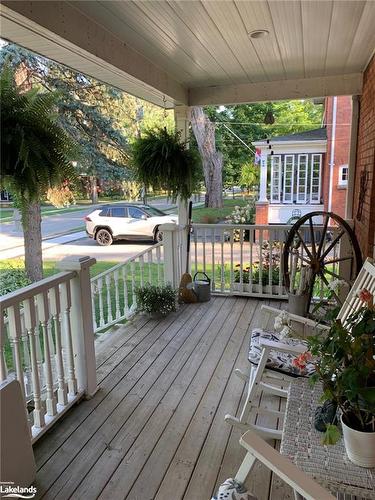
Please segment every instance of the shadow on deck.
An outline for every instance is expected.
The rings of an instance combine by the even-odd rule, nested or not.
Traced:
[[[231,297],[215,297],[208,303],[184,306],[177,312],[160,321],[140,316],[111,333],[98,344],[97,359],[99,390],[91,400],[83,401],[75,407],[34,446],[38,469],[37,478],[38,497],[53,498],[95,499],[170,500],[208,500],[221,482],[235,474],[245,453],[238,443],[240,433],[224,422],[224,414],[236,412],[243,394],[243,384],[233,373],[235,367],[248,369],[247,354],[250,329],[260,322],[260,300]],[[258,463],[248,483],[260,500],[293,499],[292,492]],[[279,410],[280,398],[270,397],[261,404]]]

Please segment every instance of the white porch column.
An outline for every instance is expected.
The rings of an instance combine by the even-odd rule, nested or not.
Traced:
[[[260,186],[259,199],[258,201],[262,203],[268,202],[267,195],[267,160],[268,156],[263,149],[261,153],[260,168]]]
[[[178,288],[182,274],[185,270],[182,269],[183,261],[182,263],[181,252],[182,240],[181,236],[186,233],[181,226],[171,223],[160,225],[160,230],[163,234],[163,248],[164,270],[164,280],[166,284],[171,284],[173,288]]]
[[[174,108],[175,126],[176,130],[181,133],[181,141],[185,143],[189,141],[190,108],[187,106],[178,106]],[[178,201],[178,222],[180,226],[186,227],[188,220],[188,202],[179,198]],[[187,246],[187,232],[183,231],[181,234],[181,245],[180,249],[181,255],[181,259],[186,256]]]
[[[346,209],[345,220],[353,220],[353,208],[354,192],[355,176],[357,149],[358,129],[359,115],[359,95],[352,95],[352,113],[351,126],[350,149],[349,153],[348,174],[348,181],[346,199]]]
[[[96,263],[96,259],[85,256],[73,256],[62,259],[58,264],[58,268],[64,271],[76,271],[78,275],[70,281],[72,302],[71,313],[72,337],[73,347],[78,388],[79,391],[84,391],[87,397],[93,396],[97,390],[96,364],[94,340],[94,333],[91,296],[90,267]]]

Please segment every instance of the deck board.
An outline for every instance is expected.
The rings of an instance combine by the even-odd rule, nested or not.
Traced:
[[[261,301],[237,297],[215,297],[208,303],[185,306],[164,320],[158,321],[140,317],[110,334],[98,346],[97,359],[99,391],[91,400],[83,401],[73,409],[34,446],[38,469],[36,484],[39,498],[109,499],[150,500],[209,499],[220,481],[235,474],[244,454],[238,443],[241,434],[223,421],[225,413],[236,413],[243,394],[243,383],[232,373],[235,367],[247,368],[247,353],[249,334],[252,327],[259,324]],[[261,499],[266,499],[271,490],[273,500],[282,499],[285,491],[280,484],[271,485],[272,477],[264,468],[258,466],[251,480],[255,490],[261,490]],[[274,406],[280,404],[275,398],[269,404]]]

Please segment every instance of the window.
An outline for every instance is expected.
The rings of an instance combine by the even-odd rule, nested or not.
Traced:
[[[320,204],[321,179],[321,174],[322,154],[313,154],[311,158],[311,169],[310,192],[310,203],[315,204]]]
[[[348,165],[343,165],[339,167],[339,178],[338,185],[341,186],[347,186],[348,182],[348,173],[349,175],[348,169]]]
[[[106,209],[103,209],[99,214],[99,216],[104,217],[109,217],[110,215],[110,211],[107,207]]]
[[[298,155],[297,179],[297,203],[307,203],[307,192],[308,170],[308,156],[309,155],[305,154]]]
[[[271,156],[271,202],[280,202],[281,182],[281,156]]]
[[[153,207],[144,207],[144,211],[148,214],[147,215],[155,217],[156,216],[160,217],[161,216],[166,216],[167,214],[160,210]]]
[[[284,172],[283,195],[283,199],[284,203],[293,203],[294,179],[294,155],[285,155],[284,162]]]
[[[117,207],[111,209],[111,216],[114,217],[127,217],[126,208],[124,207]]]
[[[129,207],[128,210],[130,219],[131,218],[141,219],[144,215],[145,215],[143,211],[135,207]]]

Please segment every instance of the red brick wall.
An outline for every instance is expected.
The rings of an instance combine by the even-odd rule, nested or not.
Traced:
[[[373,57],[364,74],[363,91],[360,99],[359,120],[355,179],[354,200],[354,218],[355,230],[364,257],[370,256],[374,256],[375,205],[375,127],[375,57]],[[362,216],[359,221],[358,209],[360,202],[360,193],[364,191],[361,182],[362,173],[366,170],[368,173],[368,180],[367,185],[363,199],[362,210]]]
[[[340,166],[348,164],[349,159],[350,139],[351,117],[352,111],[351,96],[337,96],[335,140],[332,192],[332,200],[331,211],[345,218],[346,194],[346,189],[339,185],[339,176]],[[325,156],[323,176],[323,197],[325,210],[328,210],[329,196],[330,162],[331,158],[332,138],[333,126],[332,128],[333,116],[333,97],[327,97],[325,101],[325,122],[327,129],[327,152]]]

